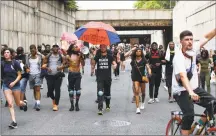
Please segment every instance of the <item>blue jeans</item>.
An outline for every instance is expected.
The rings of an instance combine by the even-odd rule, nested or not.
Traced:
[[[3,91],[11,90],[12,91],[20,91],[21,90],[20,85],[21,84],[16,84],[14,87],[10,88],[5,84],[3,82],[2,89],[3,87]]]
[[[22,78],[20,81],[20,86],[22,94],[23,93],[25,93],[27,85],[28,79],[29,78]]]

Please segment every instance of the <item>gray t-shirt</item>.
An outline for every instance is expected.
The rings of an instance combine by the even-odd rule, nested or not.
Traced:
[[[57,71],[57,67],[61,65],[61,60],[59,54],[56,55],[52,54],[51,55],[49,58],[48,66],[51,70],[52,71],[47,74],[50,75],[54,75],[58,72],[60,71]]]

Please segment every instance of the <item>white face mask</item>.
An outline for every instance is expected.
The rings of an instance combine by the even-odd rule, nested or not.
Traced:
[[[195,56],[196,54],[196,53],[193,49],[191,50],[187,50],[185,53],[189,56]]]

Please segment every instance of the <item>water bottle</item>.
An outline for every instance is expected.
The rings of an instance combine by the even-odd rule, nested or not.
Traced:
[[[200,128],[200,126],[196,121],[195,123],[195,127],[193,133],[193,135],[196,135]]]

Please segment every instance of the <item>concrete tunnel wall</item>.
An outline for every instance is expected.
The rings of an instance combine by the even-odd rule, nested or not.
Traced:
[[[205,34],[212,30],[212,29],[216,28],[216,1],[179,1],[175,7],[174,6],[173,15],[173,39],[175,43],[179,44],[179,37],[180,33],[184,30],[189,30],[193,32],[194,38],[195,41],[202,40]],[[208,49],[216,49],[216,37],[213,38],[205,47]]]
[[[11,47],[15,49],[19,46],[23,46],[26,51],[29,51],[29,45],[32,44],[36,44],[36,45],[44,43],[47,44],[52,44],[56,42],[60,43],[59,38],[63,32],[75,32],[75,13],[71,11],[67,11],[64,7],[64,4],[56,0],[56,1],[26,0],[24,1],[1,1],[1,44],[7,44]],[[34,7],[38,7],[39,11],[38,13],[34,13]]]

